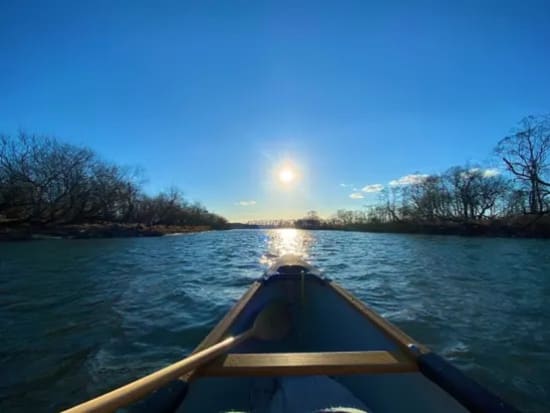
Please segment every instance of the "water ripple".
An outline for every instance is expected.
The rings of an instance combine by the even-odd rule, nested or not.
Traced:
[[[494,391],[527,412],[546,412],[550,403],[550,315],[547,308],[550,301],[550,243],[538,240],[486,239],[409,235],[287,230],[257,231],[235,230],[146,239],[49,241],[0,244],[0,368],[7,373],[0,376],[0,411],[58,410],[112,388],[178,359],[192,350],[267,266],[282,254],[290,252],[302,255],[412,336],[430,346]]]

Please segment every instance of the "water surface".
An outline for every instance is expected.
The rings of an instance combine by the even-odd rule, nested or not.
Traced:
[[[528,240],[290,230],[236,230],[157,238],[88,240],[60,240],[0,244],[0,411],[55,411],[96,395],[179,359],[194,347],[276,257],[289,252],[300,254],[416,339],[433,348],[490,389],[527,412],[547,412],[550,408],[550,242],[543,240]]]

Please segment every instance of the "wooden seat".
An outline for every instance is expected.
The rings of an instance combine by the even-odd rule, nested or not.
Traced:
[[[299,375],[335,375],[358,374],[387,373],[397,373],[417,371],[418,367],[415,361],[404,357],[402,354],[383,351],[367,351],[363,352],[320,352],[298,353],[255,353],[229,354],[219,358],[197,371],[197,376],[266,376]]]

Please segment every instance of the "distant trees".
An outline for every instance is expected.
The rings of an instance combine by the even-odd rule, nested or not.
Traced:
[[[167,192],[161,193],[153,197],[145,196],[141,197],[137,205],[134,215],[136,222],[141,222],[150,225],[210,225],[217,228],[221,228],[226,226],[227,222],[224,218],[215,214],[209,212],[205,207],[198,203],[189,204],[184,198],[180,190],[174,187]]]
[[[424,231],[428,226],[442,228],[464,228],[478,230],[483,227],[482,223],[504,227],[518,225],[522,231],[529,231],[547,236],[550,225],[548,219],[539,219],[550,212],[550,115],[525,117],[510,135],[500,140],[496,146],[495,152],[503,163],[500,168],[478,165],[468,165],[454,166],[439,174],[425,175],[417,173],[392,182],[380,192],[379,202],[366,206],[361,210],[338,209],[333,216],[321,220],[315,211],[308,212],[307,216],[294,222],[297,228],[334,228],[384,230],[391,230],[392,226],[399,231]]]
[[[535,117],[531,116],[523,119],[511,135],[504,138],[499,142],[495,150],[504,164],[504,168],[510,175],[504,175],[498,169],[467,165],[452,167],[440,174],[426,175],[415,175],[415,179],[407,182],[395,181],[382,191],[379,204],[367,208],[366,214],[359,211],[338,210],[335,215],[327,220],[326,224],[346,226],[362,224],[374,224],[394,222],[411,223],[469,223],[524,214],[546,214],[550,212],[550,115]]]
[[[524,118],[510,136],[505,137],[498,143],[496,151],[501,157],[506,167],[528,192],[528,200],[529,212],[535,214],[548,212],[549,208],[550,182],[550,115],[536,117],[531,116]]]
[[[432,221],[441,219],[446,216],[448,210],[449,200],[449,196],[447,188],[445,188],[443,178],[437,175],[431,175],[426,177],[422,181],[406,186],[402,188],[403,195],[402,196],[403,203],[402,210],[402,214],[404,218],[412,218],[418,220],[425,220]]]
[[[254,220],[248,221],[246,225],[255,227],[260,228],[295,228],[295,221],[291,219],[260,219],[258,220]]]
[[[153,196],[144,193],[136,176],[127,169],[102,160],[90,149],[60,142],[56,139],[20,133],[16,138],[0,134],[0,223],[43,225],[103,222],[138,223],[149,225],[206,225],[218,228],[226,227],[227,223],[224,218],[210,212],[203,205],[187,202],[177,187]],[[512,132],[498,142],[495,152],[503,162],[504,175],[497,169],[476,165],[454,166],[440,174],[425,175],[415,174],[413,179],[394,181],[382,191],[379,203],[358,211],[338,210],[336,214],[323,222],[315,211],[310,211],[302,220],[255,221],[258,225],[270,227],[294,226],[312,228],[327,226],[355,226],[364,224],[405,223],[474,223],[492,219],[528,214],[541,215],[550,213],[550,115],[524,118]]]
[[[209,212],[200,204],[190,204],[183,199],[181,192],[176,189],[152,197],[144,194],[136,178],[127,169],[102,160],[90,149],[67,144],[52,138],[21,133],[15,137],[0,135],[0,217],[12,225],[26,223],[38,225],[108,222],[178,225],[208,225],[216,227],[224,227],[226,223],[225,219]]]
[[[503,201],[508,189],[508,184],[504,178],[493,169],[489,169],[457,167],[453,167],[444,174],[444,179],[447,183],[450,205],[448,215],[457,218],[464,220],[478,220],[495,216],[497,212],[499,201]]]
[[[319,228],[321,224],[321,220],[316,210],[310,210],[309,212],[308,210],[306,217],[299,219],[294,222],[294,225],[296,228],[311,229]]]
[[[417,182],[406,185],[387,188],[381,193],[379,204],[367,207],[366,212],[360,211],[338,210],[334,216],[327,221],[331,223],[345,226],[369,223],[377,224],[392,222],[436,223],[451,222],[467,222],[483,220],[494,217],[504,212],[504,207],[507,197],[509,184],[502,176],[489,173],[485,170],[461,166],[451,168],[442,174],[427,176]]]
[[[94,170],[98,166],[93,154],[90,150],[60,143],[52,139],[21,134],[15,139],[0,135],[0,211],[14,221],[25,222],[53,222],[59,220],[61,216],[70,221],[76,219],[90,207],[82,203],[86,195],[92,196]]]
[[[441,175],[430,175],[420,182],[414,183],[401,189],[403,193],[401,211],[401,217],[425,221],[443,221],[447,220],[460,221],[482,220],[495,215],[508,190],[508,185],[505,179],[493,169],[483,169],[479,167],[456,166],[450,168]]]
[[[492,169],[483,169],[479,167],[455,166],[441,174],[427,175],[407,185],[395,185],[385,189],[381,194],[380,204],[367,208],[367,213],[362,214],[358,211],[339,210],[332,219],[343,225],[363,223],[408,222],[426,222],[435,223],[448,221],[457,222],[475,221],[490,218],[504,212],[504,207],[509,191],[509,184],[506,179]]]

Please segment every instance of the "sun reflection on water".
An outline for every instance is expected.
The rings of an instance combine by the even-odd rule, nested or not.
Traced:
[[[307,260],[312,245],[314,240],[309,232],[292,228],[286,228],[282,229],[272,229],[267,232],[268,239],[267,246],[267,250],[260,259],[260,262],[265,265],[269,266],[274,263],[276,259],[285,254],[292,254],[297,255]]]

